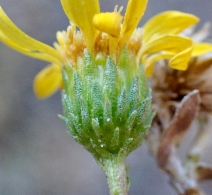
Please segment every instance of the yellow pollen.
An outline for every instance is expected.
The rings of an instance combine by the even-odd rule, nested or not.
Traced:
[[[123,9],[123,6],[120,7],[118,11],[118,5],[116,5],[114,9],[114,13],[115,12],[121,13]]]
[[[59,32],[57,33],[57,37],[58,43],[55,43],[54,46],[55,48],[61,56],[63,56],[65,66],[66,65],[70,65],[74,67],[77,67],[78,60],[79,58],[83,58],[83,53],[85,48],[87,48],[86,46],[84,37],[81,32],[77,30],[75,25],[72,25],[68,27],[66,33],[65,31]],[[103,32],[100,31],[97,36],[95,40],[93,54],[94,58],[95,57],[101,53],[101,55],[107,57],[105,56],[111,55],[115,61],[118,57],[121,51],[121,49],[119,45],[117,45],[117,40],[118,38],[110,35],[110,34]],[[142,46],[142,30],[140,29],[136,29],[132,36],[126,45],[128,49],[129,53],[130,53],[136,56],[138,52]]]

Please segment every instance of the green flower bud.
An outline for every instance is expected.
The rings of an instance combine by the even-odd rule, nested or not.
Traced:
[[[129,54],[126,49],[121,53],[116,65],[113,59],[109,55],[108,57],[98,56],[98,59],[94,59],[85,49],[84,53],[84,58],[78,61],[77,67],[73,68],[67,67],[63,69],[63,77],[65,89],[62,94],[62,99],[64,114],[62,117],[74,139],[85,147],[90,152],[94,155],[95,159],[101,162],[101,160],[107,158],[112,154],[118,154],[122,151],[126,156],[141,144],[146,132],[150,127],[154,114],[152,110],[151,97],[151,91],[146,81],[144,70],[141,64],[138,66],[134,56]]]

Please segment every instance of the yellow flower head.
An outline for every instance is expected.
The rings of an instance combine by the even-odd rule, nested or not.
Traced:
[[[163,59],[170,59],[169,64],[171,67],[179,70],[186,70],[188,61],[193,56],[197,56],[212,50],[212,45],[207,45],[194,46],[192,39],[177,35],[182,31],[198,22],[197,16],[176,11],[168,11],[155,16],[146,23],[142,28],[136,29],[136,28],[146,9],[148,0],[129,0],[124,18],[121,14],[122,8],[118,9],[117,6],[113,12],[101,13],[98,0],[61,0],[62,6],[71,23],[67,30],[62,32],[57,33],[57,42],[51,47],[30,37],[20,30],[8,17],[0,7],[0,40],[7,45],[20,52],[31,57],[50,62],[51,64],[38,73],[34,80],[34,92],[40,98],[46,98],[53,94],[59,87],[63,86],[62,82],[61,69],[64,66],[72,66],[76,69],[86,47],[96,60],[104,60],[106,56],[110,55],[115,62],[124,48],[128,49],[129,53],[135,57],[138,63],[143,62],[147,74],[151,74],[154,62]],[[192,54],[193,46],[195,50]]]

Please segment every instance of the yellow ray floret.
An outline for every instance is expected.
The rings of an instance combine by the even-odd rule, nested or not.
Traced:
[[[148,0],[129,0],[126,11],[124,19],[124,22],[121,31],[121,35],[120,39],[121,45],[123,41],[124,42],[126,43],[130,38],[138,24],[144,14],[145,11],[147,6]]]
[[[12,48],[24,54],[34,58],[55,63],[59,63],[63,60],[61,58],[55,49],[30,37],[23,32],[10,20],[1,7],[0,8],[0,40],[7,45]]]
[[[200,43],[196,43],[194,46],[192,53],[192,57],[196,57],[200,56],[209,52],[212,52],[212,44],[207,43],[203,43],[204,42]]]
[[[56,64],[53,64],[46,67],[39,72],[34,79],[33,85],[34,91],[34,92],[38,98],[42,99],[47,98],[57,91],[60,86],[62,86],[62,80],[61,67]]]
[[[172,58],[174,54],[173,53],[162,52],[154,54],[147,58],[147,55],[142,58],[144,60],[142,61],[145,67],[145,73],[147,77],[149,77],[153,74],[154,68],[154,63],[160,60],[168,59]]]
[[[80,28],[83,33],[84,37],[85,37],[86,45],[91,52],[93,50],[94,42],[97,31],[93,25],[93,19],[94,15],[100,13],[99,1],[97,0],[61,0],[61,1],[64,11],[71,22]]]
[[[187,28],[195,24],[199,21],[199,18],[191,14],[189,14],[177,11],[168,11],[161,13],[153,17],[149,20],[146,23],[142,28],[143,28],[144,33],[143,37],[143,41],[146,42],[159,36],[166,34],[177,34],[181,32]]]
[[[171,66],[174,68],[175,68],[174,63],[179,65],[177,67],[180,65],[185,68],[181,69],[177,68],[177,69],[182,70],[187,69],[188,65],[187,60],[190,60],[189,54],[192,56],[190,57],[198,57],[207,53],[212,52],[212,44],[206,43],[195,43],[191,52],[191,54],[190,54],[190,50],[191,48],[189,47],[190,43],[188,41],[188,48],[181,52],[180,55],[180,56],[175,54],[175,53],[164,52],[160,52],[152,55],[149,57],[146,56],[148,55],[143,56],[143,62],[145,65],[146,74],[148,77],[152,75],[154,67],[154,63],[160,60],[173,58],[174,55],[176,57],[170,61]],[[189,57],[186,57],[187,56]],[[179,59],[176,59],[177,58]]]
[[[169,66],[175,69],[182,70],[186,70],[188,65],[188,61],[190,60],[191,54],[193,47],[193,43],[192,39],[175,35],[163,35],[159,37],[150,41],[145,45],[143,47],[141,50],[139,55],[143,56],[142,60],[147,68],[152,65],[155,61],[162,59],[162,57],[167,58],[171,58],[169,62]],[[149,57],[149,63],[148,60],[148,56],[150,54],[155,54],[151,57]],[[160,54],[162,50],[163,54]]]

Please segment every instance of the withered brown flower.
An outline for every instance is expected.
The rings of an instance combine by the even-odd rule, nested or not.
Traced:
[[[179,195],[204,195],[204,193],[199,187],[198,182],[207,179],[212,179],[212,166],[206,164],[201,161],[201,156],[212,134],[211,128],[210,127],[212,119],[211,110],[212,112],[212,84],[211,80],[212,74],[212,53],[207,54],[199,57],[193,58],[189,61],[188,69],[184,71],[176,70],[170,68],[167,61],[160,61],[155,65],[153,74],[149,80],[153,93],[153,101],[154,107],[157,113],[150,131],[146,139],[151,153],[154,156],[159,168],[166,172],[170,177],[171,183]],[[197,121],[198,130],[191,144],[190,148],[184,150],[187,156],[185,160],[181,159],[178,154],[178,148],[182,143],[185,134],[189,131],[193,131],[195,133],[190,127],[194,121]],[[204,38],[206,33],[203,31],[199,34],[198,39]]]

